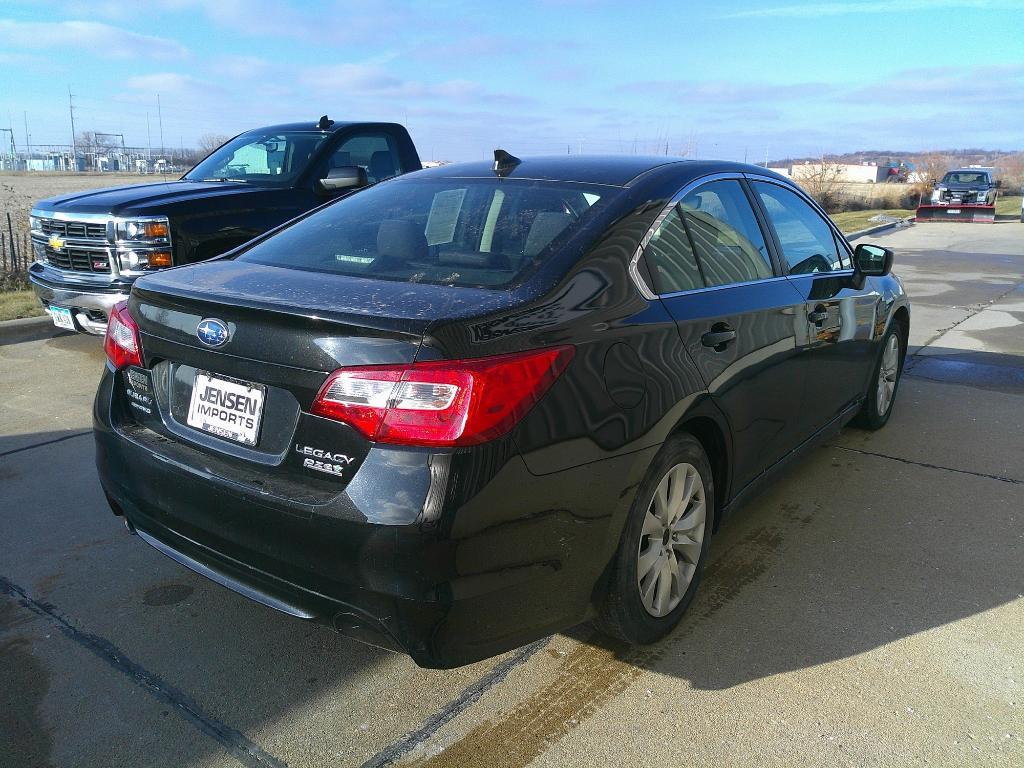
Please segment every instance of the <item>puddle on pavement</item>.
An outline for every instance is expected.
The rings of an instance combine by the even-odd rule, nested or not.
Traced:
[[[173,583],[156,586],[151,588],[146,591],[143,597],[143,602],[148,606],[169,606],[177,604],[187,599],[194,591],[193,587],[184,584]]]
[[[23,636],[16,635],[0,639],[0,766],[51,766],[50,756],[53,746],[52,737],[41,715],[42,702],[49,688],[49,675],[42,665],[31,653],[31,641]],[[23,623],[22,612],[13,601],[4,598],[0,602],[0,631],[6,631]]]

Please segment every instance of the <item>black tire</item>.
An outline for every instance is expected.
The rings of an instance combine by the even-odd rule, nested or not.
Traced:
[[[638,490],[613,561],[608,592],[595,623],[600,632],[632,644],[650,644],[668,634],[680,621],[698,589],[714,525],[715,503],[715,490],[709,462],[701,443],[688,433],[679,433],[668,440],[656,456]],[[669,471],[680,464],[689,464],[697,470],[704,487],[705,521],[700,553],[690,582],[678,605],[663,617],[651,616],[642,602],[638,584],[637,567],[644,520],[659,484]]]
[[[904,365],[907,343],[906,334],[901,324],[894,320],[883,338],[877,360],[873,370],[862,407],[853,422],[857,426],[872,431],[880,429],[887,423],[891,415],[896,399]],[[898,344],[898,362],[894,386],[887,405],[882,412],[879,407],[879,390],[881,386],[880,374],[887,347],[894,336]]]

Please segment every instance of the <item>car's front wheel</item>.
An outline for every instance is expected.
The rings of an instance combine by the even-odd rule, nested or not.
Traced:
[[[673,629],[692,600],[699,583],[714,522],[714,485],[709,463],[701,444],[689,434],[679,434],[669,439],[656,457],[639,489],[616,554],[607,597],[597,620],[598,627],[606,633],[631,643],[644,644],[656,641]]]
[[[882,348],[860,412],[855,423],[865,429],[876,430],[884,426],[890,418],[903,368],[905,352],[905,342],[902,337],[900,324],[894,321],[882,341]]]

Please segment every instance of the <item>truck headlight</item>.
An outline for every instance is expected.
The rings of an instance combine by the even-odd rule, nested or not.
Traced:
[[[169,243],[170,239],[169,224],[167,217],[154,217],[142,219],[125,219],[117,221],[117,240],[159,243]]]
[[[30,230],[34,232],[42,232],[42,222],[39,217],[30,215],[29,219],[30,225]]]
[[[143,249],[135,249],[118,253],[121,270],[130,272],[141,271],[170,267],[172,263],[171,252],[167,250]]]

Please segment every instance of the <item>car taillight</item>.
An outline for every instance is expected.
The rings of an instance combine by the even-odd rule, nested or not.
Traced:
[[[114,307],[109,316],[104,345],[104,350],[115,371],[130,365],[142,366],[141,347],[137,325],[128,313],[127,302],[120,302]]]
[[[509,431],[545,393],[570,362],[575,350],[571,345],[519,353],[467,360],[434,361],[394,366],[364,366],[337,370],[328,377],[312,404],[311,413],[348,423],[370,440],[391,444],[444,447],[475,445],[497,438]]]

